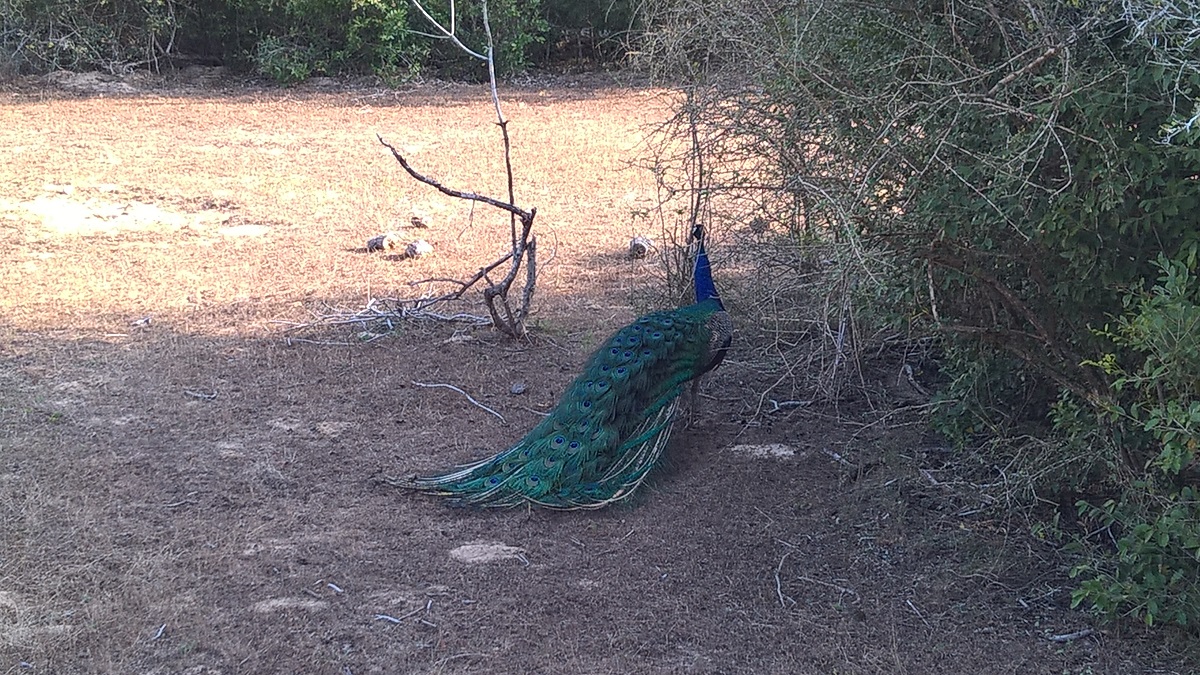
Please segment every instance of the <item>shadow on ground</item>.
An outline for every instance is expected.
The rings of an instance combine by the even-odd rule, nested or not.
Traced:
[[[1138,635],[1101,634],[1060,644],[1046,638],[1092,626],[1087,615],[1067,610],[1068,591],[1051,551],[976,516],[958,516],[959,507],[912,471],[909,460],[940,450],[903,428],[865,434],[814,413],[747,426],[727,398],[740,391],[737,363],[707,388],[692,426],[675,434],[667,466],[633,504],[587,513],[460,510],[374,482],[377,475],[428,470],[478,457],[516,439],[552,403],[587,352],[583,345],[500,343],[487,332],[463,340],[447,326],[415,326],[369,344],[288,344],[280,337],[246,339],[182,334],[155,323],[122,336],[48,343],[36,335],[11,333],[0,370],[2,447],[0,473],[0,667],[43,672],[215,673],[220,672],[468,672],[1023,673],[1184,671],[1169,655],[1154,657]],[[417,388],[411,381],[456,383],[508,418],[505,425],[452,391]],[[530,386],[522,396],[509,393],[518,380]],[[832,447],[853,470],[824,453]],[[331,332],[330,343],[353,336]]]

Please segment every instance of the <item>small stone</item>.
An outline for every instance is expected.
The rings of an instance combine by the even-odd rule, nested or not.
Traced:
[[[653,244],[650,239],[641,235],[639,235],[632,238],[629,245],[629,257],[632,259],[640,259],[646,257]]]
[[[789,445],[776,443],[758,445],[748,444],[742,444],[736,445],[731,448],[732,452],[745,455],[756,458],[785,460],[793,458],[797,455],[797,451],[795,447]]]
[[[406,257],[415,258],[423,257],[433,252],[433,246],[423,239],[409,243],[406,248]]]
[[[498,542],[478,542],[459,546],[449,552],[450,557],[461,562],[471,564],[482,564],[496,562],[511,559],[517,559],[528,564],[523,548],[511,546]]]
[[[394,251],[400,247],[401,238],[396,232],[390,232],[385,234],[379,235],[368,240],[367,247],[367,252],[384,251]]]
[[[510,388],[511,394],[515,395],[519,395],[524,394],[527,390],[527,385],[522,382],[515,382]]]

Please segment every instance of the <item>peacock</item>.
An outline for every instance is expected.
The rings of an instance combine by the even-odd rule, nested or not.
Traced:
[[[591,355],[583,371],[565,391],[554,410],[519,442],[494,456],[434,476],[413,478],[399,483],[406,487],[449,498],[457,506],[509,507],[525,503],[557,509],[595,509],[628,498],[642,484],[661,457],[669,439],[679,401],[688,384],[721,364],[732,341],[732,322],[724,308],[713,281],[702,228],[696,227],[691,235],[697,244],[694,271],[695,303],[678,309],[647,314],[619,330]]]

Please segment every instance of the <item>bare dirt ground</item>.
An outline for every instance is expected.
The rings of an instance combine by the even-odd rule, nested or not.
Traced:
[[[309,86],[286,90],[236,85],[70,89],[26,85],[0,95],[0,575],[0,673],[944,673],[1195,673],[1183,640],[1131,626],[1097,626],[1086,613],[1070,610],[1064,559],[1018,526],[991,520],[932,474],[950,452],[914,426],[865,425],[852,409],[753,415],[765,377],[734,354],[707,384],[692,426],[675,434],[665,469],[633,504],[587,513],[460,510],[374,482],[379,473],[417,473],[479,457],[519,438],[551,404],[596,343],[642,308],[633,299],[656,283],[655,261],[627,262],[619,254],[641,226],[630,214],[653,203],[650,176],[628,167],[644,140],[644,126],[665,114],[661,92],[562,83],[506,89],[520,202],[538,206],[545,263],[533,340],[519,343],[449,324],[402,324],[389,336],[363,344],[350,329],[325,329],[317,343],[288,341],[284,321],[305,321],[333,306],[360,307],[372,296],[415,293],[408,281],[469,273],[505,249],[505,218],[449,201],[407,178],[373,136],[381,132],[423,169],[453,186],[502,195],[503,177],[490,104],[482,87],[428,85],[401,91]],[[433,256],[403,261],[362,251],[366,238],[406,224],[413,207],[430,214]],[[412,381],[454,383],[506,417],[505,424],[448,390],[414,387]],[[1090,628],[1093,635],[1060,643],[1047,638]]]

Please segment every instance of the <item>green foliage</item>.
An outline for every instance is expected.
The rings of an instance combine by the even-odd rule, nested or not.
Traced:
[[[1065,3],[1055,0],[983,5],[940,0],[771,2],[749,5],[731,0],[657,0],[650,3],[648,54],[656,61],[658,76],[684,82],[691,94],[679,119],[694,122],[708,180],[704,193],[717,217],[746,222],[755,208],[789,228],[853,245],[851,276],[888,288],[878,295],[898,299],[889,311],[906,334],[937,334],[943,345],[940,431],[1005,471],[1006,487],[1024,478],[1030,495],[1102,504],[1083,513],[1106,524],[1121,547],[1110,561],[1100,547],[1088,547],[1079,599],[1163,621],[1197,623],[1194,549],[1196,467],[1194,451],[1200,364],[1196,351],[1194,278],[1200,258],[1200,137],[1186,115],[1200,103],[1200,62],[1187,47],[1200,18],[1176,16],[1165,29],[1140,19],[1175,3]],[[1164,279],[1145,298],[1130,291],[1147,287],[1162,274]],[[1112,331],[1093,331],[1119,317]]]
[[[308,79],[319,65],[312,49],[294,44],[287,43],[283,39],[268,35],[258,42],[254,59],[259,72],[270,77],[283,84],[292,84]]]
[[[543,41],[547,24],[541,12],[541,0],[495,0],[488,3],[488,21],[493,36],[496,68],[498,75],[508,75],[522,71],[529,65],[530,49]],[[486,79],[487,74],[480,61],[467,55],[448,41],[439,39],[432,46],[433,59],[442,73],[453,77]],[[458,37],[467,47],[481,54],[486,51],[487,40],[483,22],[482,3],[461,3],[456,5],[457,11],[454,23]],[[433,17],[446,27],[451,25],[448,4],[427,7]],[[430,25],[419,24],[416,29],[432,33]]]
[[[283,83],[292,83],[314,75],[331,75],[366,70],[394,82],[417,74],[426,67],[448,76],[485,79],[488,74],[480,61],[471,57],[447,40],[427,37],[438,32],[407,0],[283,0],[280,6],[252,3],[247,0],[227,0],[242,3],[258,12],[258,39],[253,58],[257,70]],[[539,3],[514,0],[489,1],[489,22],[494,36],[497,74],[510,74],[526,68],[529,48],[540,40],[545,23],[539,16]],[[487,39],[484,31],[481,2],[455,3],[454,29],[462,43],[479,53],[486,51]],[[447,27],[451,25],[449,3],[424,3],[433,17]]]
[[[178,26],[177,7],[171,0],[6,0],[0,6],[0,59],[7,61],[14,71],[99,70],[112,74],[124,74],[136,68],[155,64],[169,49]]]
[[[542,51],[545,59],[553,59],[556,55],[583,60],[612,60],[621,58],[624,54],[626,43],[639,24],[638,20],[637,5],[633,0],[596,0],[588,2],[576,0],[542,0],[546,22],[546,49]]]
[[[1170,495],[1157,495],[1146,482],[1133,485],[1143,492],[1138,499],[1108,500],[1098,507],[1084,502],[1079,503],[1080,514],[1097,521],[1116,538],[1115,553],[1099,553],[1073,568],[1070,576],[1082,579],[1072,594],[1072,607],[1085,601],[1106,615],[1128,614],[1141,617],[1148,625],[1167,622],[1194,628],[1200,620],[1200,505],[1196,489],[1185,487]],[[1158,499],[1147,499],[1152,494]]]
[[[1072,571],[1084,579],[1072,597],[1075,604],[1086,601],[1105,613],[1126,612],[1140,616],[1149,624],[1166,621],[1188,626],[1200,624],[1200,502],[1195,485],[1200,478],[1196,454],[1200,439],[1200,303],[1200,286],[1186,263],[1172,262],[1160,255],[1156,262],[1162,273],[1157,284],[1148,291],[1126,295],[1127,312],[1101,334],[1111,339],[1117,350],[1092,363],[1113,377],[1111,399],[1104,408],[1108,424],[1125,432],[1121,449],[1132,456],[1131,467],[1111,479],[1122,495],[1096,506],[1082,499],[1077,505],[1081,515],[1100,524],[1115,539],[1115,552],[1101,551]],[[1128,370],[1121,363],[1138,363]]]
[[[411,32],[409,25],[410,17],[406,0],[285,0],[278,15],[259,17],[262,24],[252,60],[259,72],[285,84],[295,83],[314,75],[332,75],[367,70],[392,82],[418,73],[429,51],[423,39]]]
[[[283,83],[293,83],[315,75],[370,73],[395,83],[423,72],[435,72],[443,76],[486,79],[484,66],[446,40],[428,37],[437,32],[408,0],[196,0],[185,5],[172,0],[3,0],[0,4],[0,68],[17,72],[97,69],[119,74],[147,66],[158,67],[164,58],[177,57],[257,71]],[[498,75],[511,75],[579,46],[562,36],[587,36],[595,42],[593,53],[607,59],[621,56],[614,37],[634,23],[634,4],[630,2],[554,2],[544,7],[539,0],[493,0],[488,5]],[[455,2],[454,28],[459,38],[472,50],[483,54],[487,47],[481,1]],[[431,15],[450,26],[450,2],[425,2]]]

